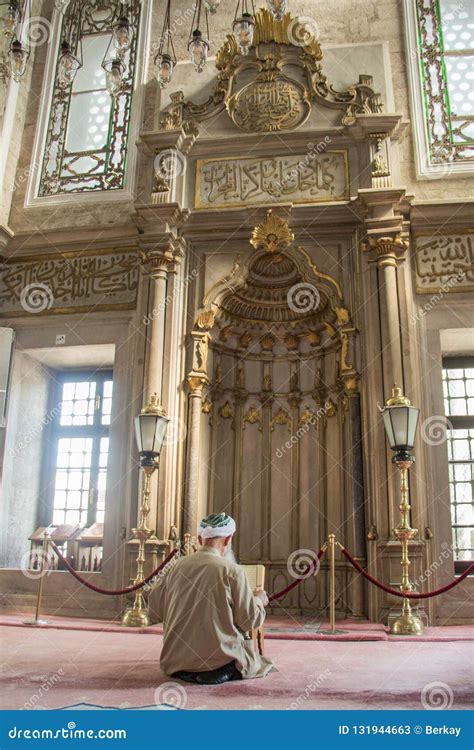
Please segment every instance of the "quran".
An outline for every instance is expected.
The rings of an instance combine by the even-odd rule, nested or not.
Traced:
[[[255,564],[253,565],[243,565],[241,566],[244,570],[247,576],[248,581],[251,588],[254,591],[258,589],[263,590],[265,582],[265,566],[260,564]]]

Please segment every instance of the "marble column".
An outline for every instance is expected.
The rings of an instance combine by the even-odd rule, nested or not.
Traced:
[[[400,317],[397,282],[397,267],[405,260],[408,243],[399,235],[392,237],[369,238],[364,248],[370,262],[376,263],[379,275],[379,289],[381,297],[382,311],[382,353],[385,384],[388,396],[392,385],[396,383],[403,388],[404,384]]]
[[[204,386],[208,384],[207,367],[209,340],[208,332],[214,323],[214,317],[212,313],[207,312],[199,315],[196,321],[196,328],[191,333],[192,347],[192,368],[187,377],[187,383],[189,387],[187,429],[186,464],[183,503],[182,532],[195,535],[197,524],[197,510],[199,503],[199,495],[201,436],[201,417]]]
[[[151,301],[147,316],[146,322],[150,329],[148,340],[147,359],[145,371],[144,403],[148,403],[152,395],[156,393],[165,408],[167,407],[163,392],[163,378],[165,339],[165,325],[167,308],[172,305],[172,300],[167,295],[169,275],[175,273],[181,258],[180,253],[176,252],[172,245],[165,245],[161,248],[143,253],[143,263],[151,277]],[[149,526],[157,533],[166,531],[159,527],[158,510],[158,497],[159,475],[163,472],[159,471],[152,476],[150,499],[150,505]]]

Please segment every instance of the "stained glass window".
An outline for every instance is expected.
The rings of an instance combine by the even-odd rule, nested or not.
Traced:
[[[474,160],[474,2],[454,0],[416,0],[418,35],[418,49],[427,144],[429,153],[425,155],[429,164],[438,165]]]
[[[60,86],[58,76],[59,50],[42,164],[39,191],[40,197],[66,193],[124,189],[128,137],[135,76],[140,4],[139,0],[132,0],[125,6],[133,30],[132,44],[122,58],[124,69],[122,90],[113,98],[106,89],[106,73],[102,65],[108,51],[113,29],[125,7],[117,0],[85,0],[79,13],[77,3],[71,2],[66,10],[61,29],[61,39],[67,32],[75,53],[82,58],[82,63],[71,86],[65,89]]]
[[[80,524],[81,527],[104,521],[105,499],[109,445],[109,429],[111,413],[113,383],[111,372],[97,372],[92,374],[73,373],[61,376],[54,429],[54,460],[52,489],[53,497],[53,524]]]
[[[443,379],[445,413],[449,421],[449,427],[447,431],[450,493],[454,559],[458,571],[462,570],[466,563],[474,560],[474,358],[457,358],[444,360]]]

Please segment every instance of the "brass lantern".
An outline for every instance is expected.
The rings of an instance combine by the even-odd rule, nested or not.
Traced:
[[[391,398],[388,399],[382,414],[385,430],[390,447],[396,454],[394,461],[400,456],[407,453],[413,449],[420,410],[412,406],[410,401],[403,395],[401,389],[395,385],[392,390]]]
[[[158,464],[159,458],[166,433],[169,421],[164,410],[159,403],[158,397],[155,393],[151,398],[149,403],[142,409],[140,413],[135,419],[135,433],[137,445],[140,457],[140,463],[142,467],[156,468]]]

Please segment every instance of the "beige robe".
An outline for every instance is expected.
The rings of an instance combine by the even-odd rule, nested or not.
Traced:
[[[217,550],[209,547],[201,547],[195,554],[181,559],[157,583],[149,597],[150,614],[154,622],[162,620],[164,624],[163,645],[160,662],[162,670],[170,676],[179,671],[201,672],[213,670],[234,661],[243,678],[264,677],[273,666],[269,660],[255,652],[252,640],[247,640],[244,634],[262,625],[265,619],[265,609],[260,599],[254,596],[243,569],[235,563],[221,556]]]

